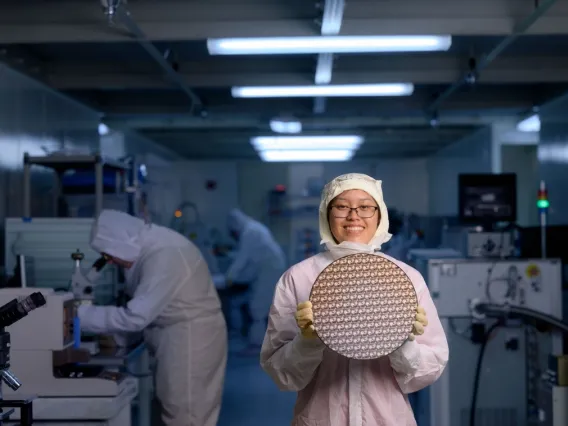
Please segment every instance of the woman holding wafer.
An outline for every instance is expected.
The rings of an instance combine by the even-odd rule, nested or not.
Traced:
[[[334,178],[323,190],[319,216],[320,234],[328,250],[292,266],[278,281],[261,354],[261,365],[282,390],[298,392],[292,426],[417,426],[407,395],[429,386],[440,377],[448,360],[448,343],[423,277],[415,269],[380,252],[380,246],[390,239],[387,208],[383,200],[381,182],[362,174],[348,174]]]

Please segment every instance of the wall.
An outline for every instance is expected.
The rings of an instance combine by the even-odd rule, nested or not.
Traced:
[[[568,109],[568,101],[563,105],[559,105],[553,110],[548,110],[541,112],[541,123],[540,140],[538,151],[540,178],[546,182],[550,204],[548,219],[549,224],[554,225],[568,225],[568,197],[566,196],[568,184],[568,123],[561,122],[556,118],[559,110],[564,109]]]
[[[538,212],[536,206],[536,196],[539,186],[539,168],[536,145],[502,145],[501,150],[501,173],[515,173],[517,177],[517,223],[521,226],[538,226]]]
[[[196,204],[201,220],[211,227],[219,229],[222,233],[226,234],[227,213],[230,209],[239,205],[238,196],[239,192],[238,169],[236,162],[223,161],[183,161],[176,164],[176,176],[171,177],[179,180],[181,187],[180,191],[182,202],[191,202]],[[208,180],[214,182],[216,186],[212,188],[207,187]]]
[[[433,216],[456,216],[458,212],[458,174],[463,173],[492,173],[492,127],[484,127],[459,141],[441,150],[435,155],[428,158],[427,165],[429,204],[429,213]]]
[[[269,219],[267,215],[268,194],[278,184],[287,185],[288,194],[294,197],[304,195],[310,178],[315,178],[314,190],[317,195],[316,205],[319,199],[322,185],[337,176],[346,173],[364,173],[382,179],[386,202],[390,207],[394,207],[408,213],[424,215],[428,214],[428,195],[426,159],[414,159],[410,160],[391,160],[383,162],[369,162],[359,161],[340,163],[266,163],[259,161],[219,162],[197,161],[180,161],[176,167],[176,174],[181,184],[182,200],[197,203],[202,220],[226,234],[226,217],[230,208],[238,206],[248,215],[270,226],[278,240],[285,244],[290,232],[288,219]],[[217,183],[216,190],[207,190],[205,184],[208,179],[214,179]]]
[[[539,142],[539,132],[524,132],[517,130],[518,119],[503,119],[493,123],[491,126],[492,132],[492,173],[502,173],[504,162],[502,156],[504,148],[511,146],[537,146]]]
[[[428,190],[427,159],[410,159],[406,160],[362,161],[335,163],[289,164],[289,181],[290,194],[299,195],[306,186],[306,180],[311,177],[318,177],[322,183],[326,183],[339,175],[349,173],[362,173],[370,175],[377,179],[382,180],[385,201],[390,208],[395,208],[404,212],[424,215],[428,214]]]
[[[288,177],[289,165],[285,163],[266,163],[259,161],[240,161],[237,167],[238,172],[237,176],[238,184],[238,204],[242,210],[254,218],[261,221],[266,222],[267,218],[268,194],[278,184],[288,185]]]
[[[293,196],[303,195],[307,187],[307,179],[314,178],[322,185],[341,174],[352,173],[364,173],[382,180],[385,199],[389,207],[393,207],[409,213],[424,215],[428,213],[428,192],[426,159],[411,159],[405,160],[372,161],[367,162],[363,161],[319,163],[279,163],[243,162],[239,163],[239,203],[247,213],[260,218],[259,208],[266,209],[266,195],[277,184],[287,184],[288,193]],[[316,191],[318,198],[321,191]]]
[[[24,151],[34,155],[44,155],[48,152],[64,149],[70,149],[84,153],[97,152],[100,148],[102,153],[115,157],[127,153],[133,155],[146,155],[150,153],[170,161],[179,157],[134,133],[116,133],[101,146],[98,131],[100,114],[5,66],[0,63],[0,243],[0,265],[4,264],[4,221],[6,217],[19,217],[23,214],[22,186],[23,182],[22,163]],[[33,166],[32,181],[32,216],[52,216],[54,211],[52,192],[53,184],[52,171]],[[118,149],[114,143],[119,141],[123,149]]]
[[[11,216],[21,216],[23,212],[22,188],[23,184],[22,162],[24,151],[34,155],[43,155],[47,152],[65,148],[94,149],[98,148],[98,115],[80,104],[70,101],[57,93],[47,89],[34,81],[0,64],[0,242],[4,239],[4,218]],[[52,180],[50,171],[34,168],[32,179],[32,215],[49,215],[53,214]],[[0,251],[0,264],[4,264],[3,242]]]

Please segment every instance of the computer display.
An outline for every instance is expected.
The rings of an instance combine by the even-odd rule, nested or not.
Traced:
[[[493,224],[499,222],[515,222],[517,218],[516,205],[517,201],[516,192],[516,174],[461,174],[459,177],[459,214],[460,222],[467,224]]]

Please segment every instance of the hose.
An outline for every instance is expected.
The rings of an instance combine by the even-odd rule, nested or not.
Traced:
[[[483,315],[490,317],[497,318],[499,321],[492,325],[484,336],[481,346],[475,373],[473,392],[471,403],[471,408],[469,426],[475,426],[475,416],[477,401],[477,397],[480,379],[481,368],[485,351],[491,333],[498,327],[503,325],[503,320],[508,317],[513,318],[518,318],[524,321],[533,321],[551,326],[556,329],[568,335],[568,324],[550,315],[528,308],[516,306],[501,305],[488,303],[477,303],[472,306],[472,309],[476,315]]]
[[[525,307],[503,305],[487,303],[478,303],[472,308],[478,313],[489,317],[498,318],[508,317],[513,318],[518,318],[527,321],[534,321],[548,325],[568,335],[568,324],[550,315]]]

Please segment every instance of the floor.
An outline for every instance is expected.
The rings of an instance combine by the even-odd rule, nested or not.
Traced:
[[[227,368],[223,405],[221,411],[218,426],[290,426],[292,413],[296,395],[292,392],[281,392],[266,373],[260,368],[258,356],[241,357],[237,354],[242,345],[238,339],[231,339],[229,360]]]

